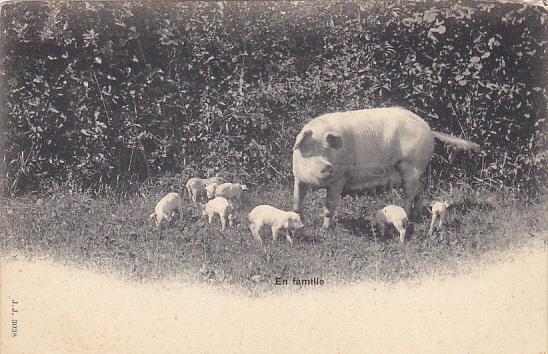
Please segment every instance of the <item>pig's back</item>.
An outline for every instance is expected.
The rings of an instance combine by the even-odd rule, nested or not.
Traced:
[[[318,129],[327,131],[331,130],[343,133],[347,133],[359,135],[380,129],[387,130],[392,130],[404,126],[410,129],[417,130],[430,130],[428,124],[422,119],[413,113],[405,109],[398,107],[388,107],[386,108],[376,108],[342,112],[331,113],[320,116],[309,122],[308,126]]]
[[[261,218],[265,222],[270,224],[281,217],[285,212],[269,205],[258,205],[250,212],[249,217],[250,220],[255,221],[255,219]]]

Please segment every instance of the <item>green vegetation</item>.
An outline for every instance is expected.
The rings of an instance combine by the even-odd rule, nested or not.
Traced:
[[[388,281],[420,278],[432,274],[446,274],[455,272],[464,264],[470,264],[487,254],[517,246],[533,237],[543,237],[541,232],[547,229],[547,215],[541,201],[520,200],[511,192],[472,191],[467,185],[454,186],[451,196],[448,191],[426,192],[425,200],[435,197],[451,198],[454,204],[448,211],[445,231],[428,238],[429,213],[425,210],[422,220],[414,225],[410,240],[400,245],[396,235],[382,239],[371,233],[366,216],[388,203],[402,203],[396,192],[373,197],[345,198],[339,210],[338,227],[332,232],[324,233],[319,229],[321,205],[320,192],[308,196],[305,214],[305,228],[295,239],[293,248],[281,237],[273,246],[271,237],[264,233],[262,246],[255,243],[247,225],[246,215],[256,205],[265,203],[289,210],[291,192],[287,186],[255,187],[245,197],[245,208],[237,214],[237,226],[221,232],[218,218],[211,227],[199,219],[198,209],[187,200],[184,215],[170,227],[165,227],[160,234],[147,217],[156,203],[167,191],[177,191],[182,185],[180,177],[167,177],[141,187],[138,193],[125,196],[96,196],[66,186],[57,188],[46,196],[6,200],[0,214],[0,253],[50,258],[62,263],[87,267],[101,271],[111,271],[133,280],[176,278],[188,281],[204,281],[221,286],[229,286],[255,294],[279,290],[274,284],[276,276],[288,279],[318,277],[330,285],[369,279]]]
[[[2,5],[0,39],[4,43],[2,91],[6,93],[6,129],[1,131],[6,144],[3,177],[5,193],[44,189],[52,181],[68,181],[86,187],[103,188],[105,184],[126,187],[122,181],[139,181],[169,171],[177,173],[200,165],[201,172],[234,171],[252,181],[288,182],[290,178],[290,148],[301,125],[316,116],[328,112],[392,105],[402,105],[426,119],[433,128],[481,143],[483,152],[470,158],[439,145],[432,165],[436,178],[472,176],[487,184],[525,188],[542,184],[546,177],[545,120],[546,11],[541,7],[511,3],[443,1],[402,2],[378,1],[264,2],[19,2]]]

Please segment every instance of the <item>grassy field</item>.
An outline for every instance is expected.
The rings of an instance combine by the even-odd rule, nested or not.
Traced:
[[[291,209],[291,188],[284,186],[253,187],[245,196],[243,210],[238,211],[236,226],[221,232],[218,219],[209,227],[200,217],[198,207],[191,204],[187,194],[183,193],[185,203],[183,216],[159,233],[148,218],[158,200],[167,192],[180,191],[184,181],[172,175],[139,187],[139,192],[124,195],[112,193],[99,197],[67,187],[54,188],[46,195],[34,195],[2,200],[0,211],[0,251],[2,255],[48,258],[66,264],[113,272],[127,279],[142,281],[170,278],[193,282],[206,282],[219,286],[239,289],[249,294],[263,294],[285,288],[274,284],[276,277],[287,279],[290,285],[293,279],[319,278],[329,285],[365,280],[396,281],[403,279],[415,279],[432,274],[450,274],[492,252],[515,247],[532,237],[543,237],[540,233],[548,228],[544,200],[528,200],[511,191],[474,190],[466,185],[454,185],[451,192],[433,187],[423,193],[425,204],[434,198],[449,198],[454,202],[447,215],[445,231],[427,237],[430,215],[425,207],[421,220],[411,225],[411,234],[405,244],[399,244],[396,234],[382,238],[371,232],[367,216],[389,203],[402,204],[401,196],[397,192],[354,198],[345,197],[339,206],[336,229],[328,232],[320,231],[323,191],[307,195],[304,228],[296,237],[292,246],[281,236],[275,245],[265,232],[262,246],[254,242],[247,225],[247,214],[257,204],[268,204],[284,209]]]

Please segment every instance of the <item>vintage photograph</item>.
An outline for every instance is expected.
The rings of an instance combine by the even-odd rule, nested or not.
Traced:
[[[3,1],[0,7],[0,353],[548,353],[548,276],[547,147],[546,143],[548,2],[544,1],[384,0],[248,1]]]

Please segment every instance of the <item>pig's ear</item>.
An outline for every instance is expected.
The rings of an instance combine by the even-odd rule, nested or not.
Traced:
[[[312,130],[308,129],[308,130],[302,132],[297,135],[296,141],[294,145],[293,150],[297,150],[305,139],[309,136],[312,135]]]
[[[287,229],[288,228],[289,228],[291,224],[290,225],[291,215],[286,214],[283,219],[283,221],[281,225],[282,227]]]
[[[342,138],[341,134],[334,132],[327,132],[325,136],[325,146],[329,148],[338,149],[342,146]]]

